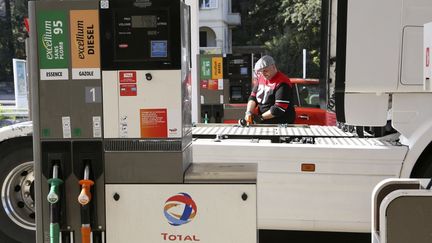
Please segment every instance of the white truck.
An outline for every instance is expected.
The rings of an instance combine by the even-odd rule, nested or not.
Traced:
[[[322,55],[336,56],[335,86],[336,94],[336,108],[338,120],[347,124],[359,126],[384,126],[389,116],[399,136],[376,138],[360,138],[333,127],[303,126],[286,127],[272,126],[241,127],[209,125],[198,125],[194,128],[193,163],[225,162],[258,164],[258,229],[351,232],[371,232],[370,204],[372,189],[382,179],[392,177],[432,177],[432,110],[428,106],[432,101],[431,72],[429,50],[432,43],[429,35],[428,42],[423,46],[423,25],[432,21],[432,2],[428,0],[335,0],[322,2],[329,5],[326,14],[329,23],[325,38],[329,41],[328,49],[321,50]],[[30,242],[34,236],[35,220],[33,191],[32,146],[32,126],[29,122],[0,129],[0,176],[2,204],[0,212],[0,237],[8,237],[20,242]],[[323,68],[330,70],[335,67],[326,64]]]

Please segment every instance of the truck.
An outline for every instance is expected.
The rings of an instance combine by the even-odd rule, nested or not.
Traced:
[[[258,229],[348,232],[371,232],[371,195],[373,187],[381,180],[392,177],[409,178],[432,178],[432,111],[426,106],[432,102],[430,79],[430,39],[424,44],[423,25],[432,21],[432,2],[427,0],[366,0],[362,1],[344,0],[323,0],[323,17],[322,76],[319,82],[334,79],[337,121],[354,126],[384,126],[390,118],[397,133],[383,137],[361,137],[331,126],[283,126],[261,125],[246,127],[239,127],[231,125],[199,124],[193,130],[193,164],[221,162],[228,163],[256,163],[258,167],[257,191]],[[0,216],[2,239],[21,242],[33,242],[35,229],[34,174],[32,163],[32,123],[28,122],[0,128],[0,177],[2,201]]]

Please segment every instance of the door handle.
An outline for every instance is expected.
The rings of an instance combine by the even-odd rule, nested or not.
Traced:
[[[304,114],[302,115],[300,115],[299,118],[305,120],[309,120],[309,116]]]

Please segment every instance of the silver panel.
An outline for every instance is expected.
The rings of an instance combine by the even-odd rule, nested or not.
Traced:
[[[105,182],[109,184],[112,183],[183,183],[184,172],[192,161],[192,146],[188,146],[184,151],[174,152],[105,152]]]
[[[185,175],[185,183],[256,183],[257,177],[257,164],[250,163],[252,164],[220,163],[205,163],[201,164],[192,164],[186,172]]]

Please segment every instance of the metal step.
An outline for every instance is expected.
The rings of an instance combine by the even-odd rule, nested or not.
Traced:
[[[236,125],[222,124],[218,125],[208,124],[209,125],[200,124],[195,127],[192,130],[193,137],[200,138],[209,138],[217,136],[240,137],[311,137],[356,137],[356,133],[345,132],[334,126],[287,126],[285,127],[273,125],[264,126],[266,125],[257,126],[243,127]]]
[[[349,146],[363,147],[380,146],[393,146],[393,144],[389,142],[380,140],[375,138],[369,138],[343,137],[345,138],[339,137],[333,137],[335,138],[327,137],[322,137],[320,138],[316,138],[315,140],[315,144],[320,145],[328,145]]]

